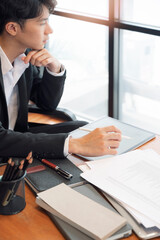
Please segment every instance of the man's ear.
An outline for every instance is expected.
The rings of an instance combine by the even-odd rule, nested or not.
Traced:
[[[17,32],[19,28],[20,27],[18,23],[14,22],[8,22],[5,27],[7,33],[8,33],[13,36],[16,36]]]

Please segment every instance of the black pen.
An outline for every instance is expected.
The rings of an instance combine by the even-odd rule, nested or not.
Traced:
[[[52,163],[45,159],[41,159],[41,162],[52,168],[60,175],[67,179],[69,179],[73,177],[73,175],[68,172],[64,170]]]

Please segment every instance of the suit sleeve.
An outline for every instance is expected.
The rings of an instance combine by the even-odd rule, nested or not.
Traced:
[[[32,151],[35,158],[64,158],[63,150],[64,146],[64,142],[68,135],[68,134],[63,133],[59,134],[53,134],[37,133],[35,134],[27,132],[25,133],[17,132],[10,130],[4,129],[0,121],[0,137],[1,141],[0,148],[0,156],[3,157],[26,157],[30,151]]]
[[[30,100],[31,100],[39,107],[45,110],[51,111],[56,109],[56,108],[59,103],[63,93],[64,86],[66,75],[66,71],[63,76],[54,76],[48,73],[45,67],[43,73],[41,73],[38,68],[34,67],[33,68],[33,78],[32,87],[30,95]]]

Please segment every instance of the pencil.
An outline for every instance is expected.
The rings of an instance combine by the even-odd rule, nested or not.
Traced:
[[[7,179],[7,175],[11,166],[12,158],[9,158],[8,162],[5,169],[2,179],[2,181],[6,181]]]
[[[24,173],[25,171],[25,170],[29,167],[27,166],[33,162],[33,158],[32,157],[27,161],[25,161],[23,168]]]
[[[24,162],[24,168],[23,166],[24,172],[26,170],[29,164],[29,160],[32,159],[33,162],[32,154],[32,150],[25,159]]]
[[[91,129],[80,127],[79,130],[90,132],[91,132],[95,129]],[[122,134],[122,138],[125,139],[131,139],[131,137],[123,135]]]
[[[27,155],[26,160],[29,160],[32,156],[32,152],[33,151],[29,152],[28,157]]]
[[[18,168],[18,165],[14,163],[14,165],[11,173],[8,180],[11,180],[9,181],[13,180],[13,177]]]
[[[23,175],[23,169],[22,171],[23,167],[23,164],[20,164],[15,172],[13,177],[12,180],[15,180],[19,178]]]
[[[12,176],[12,171],[13,173],[15,163],[12,161],[11,164],[11,166],[8,172],[7,177],[7,181],[9,181],[11,176]]]

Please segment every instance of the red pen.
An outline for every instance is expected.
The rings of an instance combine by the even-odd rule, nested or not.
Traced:
[[[67,179],[73,178],[72,177],[73,175],[66,171],[61,169],[61,168],[52,163],[45,159],[41,159],[41,162],[52,168],[60,175]]]

